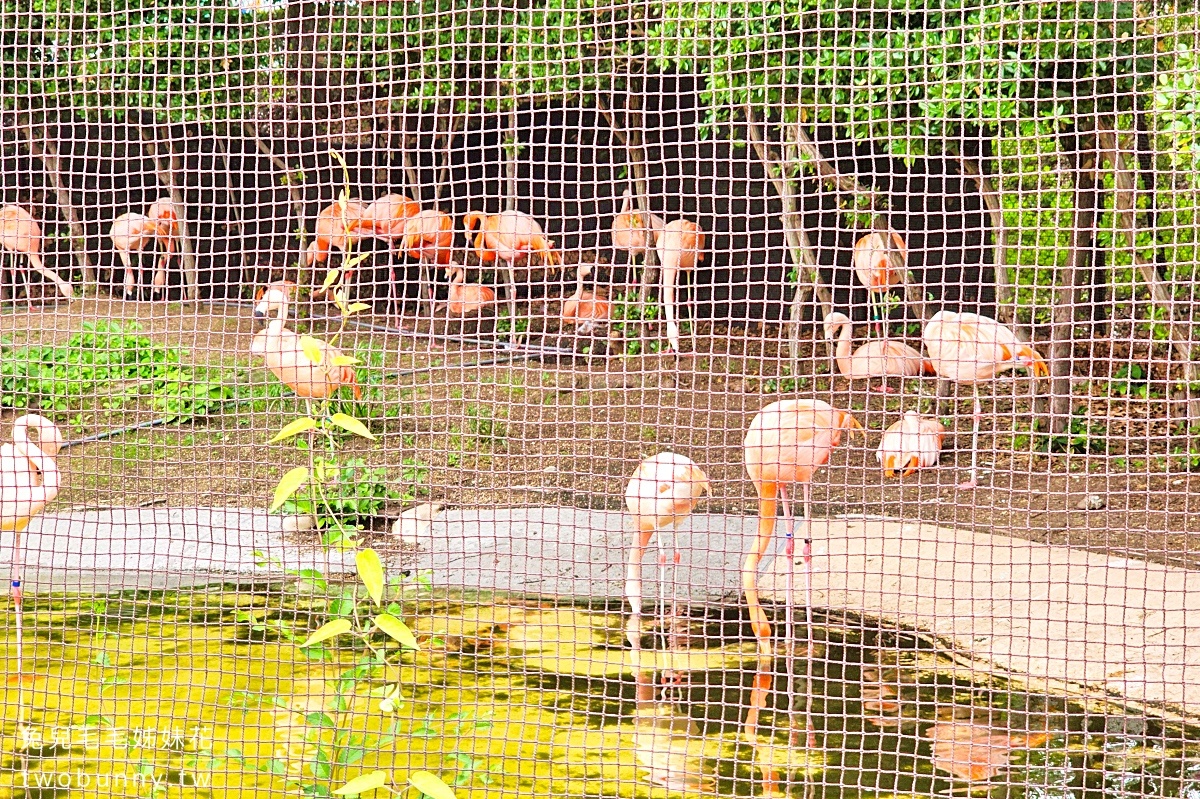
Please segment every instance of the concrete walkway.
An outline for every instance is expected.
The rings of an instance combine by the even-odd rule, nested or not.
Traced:
[[[1200,573],[1007,537],[897,521],[852,519],[814,522],[815,551],[814,604],[924,629],[954,643],[959,650],[1009,672],[1083,687],[1200,716]],[[353,572],[352,556],[331,556],[285,542],[279,519],[256,510],[149,508],[65,512],[43,516],[24,534],[29,589],[100,592],[130,588],[170,588],[224,581],[252,581],[282,574],[283,569],[317,568],[327,573]],[[419,541],[420,554],[403,566],[430,570],[435,585],[456,590],[480,589],[599,599],[624,596],[625,535],[621,513],[555,507],[457,510],[439,515]],[[739,601],[741,560],[755,531],[754,517],[694,514],[679,535],[682,559],[674,594],[689,602]],[[766,562],[759,580],[766,596],[781,595],[783,563]],[[644,568],[646,597],[656,597],[656,553],[651,549]],[[8,560],[11,533],[0,538],[0,557]],[[275,561],[273,565],[257,565],[256,549]]]

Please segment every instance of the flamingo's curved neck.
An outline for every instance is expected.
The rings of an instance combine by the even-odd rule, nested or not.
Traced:
[[[30,487],[31,498],[40,501],[50,501],[57,495],[61,484],[61,477],[54,458],[45,452],[22,435],[19,439],[14,429],[14,447],[19,455],[24,458],[41,479],[37,486]]]
[[[851,364],[851,346],[852,326],[850,321],[840,323],[839,333],[835,349],[835,358],[838,364],[838,367],[841,372],[848,375],[852,371]]]
[[[289,318],[290,300],[286,292],[282,292],[282,298],[277,306],[278,309],[273,321],[279,321],[281,324]]]

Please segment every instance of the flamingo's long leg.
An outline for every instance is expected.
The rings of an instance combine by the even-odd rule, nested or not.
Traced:
[[[759,488],[760,495],[758,532],[753,545],[744,562],[742,572],[742,582],[747,601],[751,626],[757,642],[758,653],[755,676],[750,696],[744,731],[749,742],[753,743],[757,734],[758,719],[772,684],[771,670],[773,665],[772,629],[759,599],[757,584],[757,570],[767,547],[774,534],[778,487],[773,483],[763,483]]]
[[[676,286],[678,271],[676,267],[667,264],[662,270],[663,295],[662,299],[665,313],[669,352],[678,352],[681,347],[679,339],[679,329],[676,317]]]
[[[977,472],[978,442],[981,424],[982,408],[979,396],[978,383],[972,383],[973,395],[973,416],[971,462],[968,479],[957,486],[961,489],[973,489],[978,485]]]
[[[514,261],[507,261],[507,283],[505,288],[507,297],[510,315],[510,344],[515,347],[520,343],[519,334],[517,328],[516,280]]]
[[[796,644],[794,624],[795,584],[795,551],[794,522],[786,487],[781,485],[779,492],[784,517],[785,537],[784,557],[785,562],[784,609],[784,636],[783,641],[784,653],[786,710],[790,730],[795,730],[794,712],[795,708],[795,650]]]
[[[654,533],[653,528],[635,531],[633,544],[630,549],[626,575],[626,595],[632,610],[626,625],[626,635],[631,647],[631,660],[638,691],[637,701],[639,705],[652,698],[652,687],[649,696],[642,696],[642,688],[646,682],[641,667],[641,647],[642,627],[641,623],[642,603],[642,563],[646,549]]]
[[[663,680],[666,686],[678,688],[682,685],[680,673],[675,669],[675,657],[679,648],[676,628],[679,620],[677,586],[677,576],[680,554],[677,542],[677,532],[672,524],[658,533],[665,548],[665,567],[660,578],[660,585],[664,588],[669,584],[670,596],[669,605],[663,592],[664,602],[660,605],[661,627],[664,637],[665,650]]]
[[[815,730],[812,719],[813,687],[812,668],[816,650],[815,645],[812,606],[812,544],[811,485],[806,481],[803,485],[804,501],[804,541],[803,545],[806,640],[805,702],[805,720],[806,744],[808,748],[815,748],[816,744]]]
[[[18,725],[25,723],[24,714],[23,646],[23,609],[22,605],[23,593],[22,576],[23,568],[23,555],[20,530],[14,530],[13,549],[11,555],[11,597],[13,605],[16,631],[16,677],[18,689]]]

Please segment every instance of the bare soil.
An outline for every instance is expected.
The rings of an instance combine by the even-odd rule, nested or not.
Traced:
[[[956,488],[970,460],[970,391],[941,401],[940,414],[949,430],[940,465],[902,480],[884,478],[873,454],[880,431],[910,407],[933,413],[939,404],[936,380],[893,382],[898,394],[884,395],[831,377],[827,346],[804,339],[800,376],[790,379],[784,331],[770,324],[700,324],[689,355],[621,355],[631,334],[579,339],[557,328],[555,299],[522,304],[543,318],[529,335],[530,343],[562,351],[514,359],[504,349],[445,341],[433,348],[427,334],[383,333],[387,318],[361,318],[379,328],[349,330],[339,340],[344,349],[377,351],[376,361],[359,372],[369,390],[366,411],[382,435],[376,445],[349,444],[347,452],[388,469],[388,478],[402,484],[405,468],[427,467],[420,496],[456,507],[560,504],[619,509],[626,478],[641,458],[668,448],[691,456],[708,472],[714,489],[707,510],[732,514],[755,514],[756,499],[742,467],[742,437],[755,412],[776,399],[812,395],[853,411],[869,432],[843,446],[813,483],[815,515],[862,514],[924,520],[1186,566],[1200,565],[1200,544],[1190,543],[1200,528],[1200,476],[1188,473],[1186,423],[1174,401],[1157,397],[1152,378],[1147,396],[1112,396],[1116,367],[1134,357],[1140,344],[1110,346],[1100,377],[1079,374],[1074,391],[1081,427],[1072,453],[1038,453],[1029,437],[1034,381],[1012,375],[985,389],[980,488],[968,492]],[[60,502],[79,505],[266,505],[277,476],[303,459],[294,446],[265,442],[302,407],[288,398],[68,448],[60,460],[68,481]],[[254,328],[248,305],[124,302],[103,297],[28,309],[22,304],[0,318],[0,330],[9,343],[62,341],[89,319],[134,320],[158,342],[187,349],[192,363],[224,366],[232,380],[274,381],[247,353]],[[156,415],[144,409],[116,421],[100,414],[73,420],[68,439],[90,433],[88,418],[103,419],[108,428],[149,421]],[[644,346],[661,335],[657,325],[649,325]],[[312,321],[313,334],[329,336],[328,325]]]

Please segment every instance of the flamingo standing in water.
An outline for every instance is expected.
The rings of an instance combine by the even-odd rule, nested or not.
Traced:
[[[946,430],[936,419],[922,416],[914,410],[908,410],[900,419],[885,430],[876,454],[886,476],[906,477],[919,468],[935,466],[938,462]]]
[[[978,440],[982,416],[982,408],[979,397],[979,384],[996,378],[1001,372],[1014,368],[1029,368],[1035,377],[1049,376],[1049,369],[1043,358],[1030,345],[1020,341],[1013,331],[988,317],[972,313],[959,313],[943,310],[934,315],[924,329],[922,336],[926,349],[938,375],[958,383],[968,383],[972,386],[973,414],[971,466],[968,479],[958,485],[959,489],[972,489],[978,485],[977,474]]]
[[[794,600],[794,523],[789,498],[790,487],[798,482],[803,486],[804,560],[806,624],[810,645],[812,641],[811,587],[811,480],[816,469],[828,462],[833,448],[840,444],[843,432],[863,429],[858,421],[850,414],[819,400],[784,400],[767,405],[752,421],[744,441],[745,467],[759,497],[759,520],[757,537],[743,564],[742,581],[758,646],[758,663],[744,731],[751,741],[756,734],[758,718],[772,684],[771,670],[773,666],[772,630],[759,599],[757,585],[758,567],[774,535],[778,501],[782,502],[785,525],[785,640],[793,642],[792,611]],[[815,745],[810,712],[806,710],[806,726],[809,746]],[[788,713],[792,713],[792,671],[788,669]],[[807,660],[809,677],[811,673],[811,657]]]
[[[503,262],[507,268],[506,292],[514,337],[516,333],[516,288],[515,265],[518,261],[527,261],[535,253],[549,269],[562,265],[561,255],[554,249],[554,242],[547,239],[539,223],[529,215],[512,209],[491,216],[479,211],[470,211],[463,217],[469,242],[483,265]]]
[[[250,353],[263,356],[269,370],[299,396],[306,399],[326,399],[344,385],[350,386],[356,399],[362,399],[362,392],[356,381],[355,369],[351,366],[338,364],[345,357],[339,349],[319,340],[313,340],[321,355],[315,360],[306,352],[298,334],[286,328],[291,293],[297,286],[290,281],[281,281],[269,285],[260,294],[253,313],[256,319],[266,323],[266,327],[253,336]]]
[[[935,373],[932,363],[923,357],[919,351],[901,342],[889,339],[868,342],[851,351],[852,319],[839,312],[832,312],[825,317],[824,326],[827,338],[837,338],[835,356],[839,372],[851,381],[864,380],[880,377],[882,381],[877,390],[886,393],[894,391],[887,384],[888,376],[909,377]]]
[[[341,202],[335,202],[324,208],[317,216],[315,238],[306,249],[303,261],[305,267],[326,263],[332,250],[339,250],[344,256],[349,249],[364,238],[364,234],[359,229],[364,218],[366,209],[359,200],[351,199],[345,202],[344,207]],[[348,285],[353,276],[354,268],[344,270],[342,277],[343,285]]]
[[[622,194],[622,205],[611,226],[611,237],[613,248],[627,253],[631,261],[635,259],[644,259],[645,254],[654,246],[658,235],[665,227],[664,219],[654,214],[643,214],[634,210],[632,206],[632,192],[627,188]],[[643,224],[643,220],[649,218],[649,229]]]
[[[564,300],[561,315],[563,325],[574,325],[580,335],[590,335],[600,326],[608,322],[611,316],[611,304],[597,292],[584,291],[584,281],[592,272],[594,264],[582,263],[577,267],[577,286],[575,292]]]
[[[352,231],[365,230],[375,238],[386,242],[393,260],[398,254],[398,249],[409,249],[398,245],[406,235],[406,227],[408,220],[421,213],[421,206],[406,195],[392,193],[381,196],[366,206],[360,219],[350,221],[347,228]],[[389,302],[393,302],[396,283],[395,264],[389,261]],[[419,293],[423,290],[424,278],[424,266],[422,265],[422,285],[418,287]]]
[[[18,418],[13,425],[13,443],[0,445],[0,530],[13,532],[13,544],[11,555],[11,594],[16,624],[16,680],[19,692],[17,724],[24,724],[22,631],[23,561],[21,534],[32,520],[58,495],[61,485],[61,476],[55,459],[63,440],[60,431],[51,420],[36,414],[27,414]],[[36,432],[36,443],[29,439],[29,431]]]
[[[156,227],[156,237],[163,249],[152,278],[151,299],[157,299],[160,291],[165,299],[166,293],[166,270],[175,250],[175,243],[180,235],[180,216],[174,203],[169,197],[161,197],[149,206],[146,216]]]
[[[681,348],[678,325],[676,319],[676,286],[679,273],[693,270],[698,262],[705,259],[705,233],[699,225],[692,221],[680,219],[667,223],[657,237],[657,253],[662,271],[663,294],[668,342],[668,352],[679,352]]]
[[[661,629],[670,641],[672,636],[667,623],[666,598],[667,569],[671,568],[673,585],[674,567],[680,563],[674,530],[690,513],[703,495],[711,492],[707,476],[690,458],[671,452],[665,452],[643,459],[627,484],[625,499],[636,529],[627,565],[626,592],[631,608],[631,614],[626,627],[635,672],[640,681],[642,585],[641,572],[645,551],[655,533],[659,533],[658,551]],[[675,620],[675,608],[671,607],[671,621]]]
[[[14,300],[16,295],[17,277],[16,258],[23,255],[27,258],[30,268],[55,284],[61,294],[68,299],[73,299],[73,290],[71,285],[54,272],[45,268],[40,255],[42,240],[40,226],[29,212],[17,205],[6,205],[0,209],[0,251],[11,251],[14,264],[8,269]],[[32,305],[33,298],[29,290],[28,276],[26,282],[27,298]]]
[[[878,311],[876,295],[888,293],[893,285],[898,285],[904,282],[906,272],[907,248],[904,240],[897,232],[889,230],[888,236],[876,230],[858,239],[853,250],[853,269],[858,280],[867,290],[870,313],[877,335],[886,336],[886,328]]]

